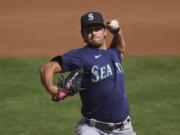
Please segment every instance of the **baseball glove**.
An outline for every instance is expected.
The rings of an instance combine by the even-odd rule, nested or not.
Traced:
[[[64,94],[69,95],[71,96],[75,94],[81,90],[85,89],[83,88],[82,87],[82,81],[84,73],[84,71],[81,67],[81,69],[77,69],[72,71],[67,77],[65,77],[61,74],[60,73],[61,77],[57,85],[58,89],[58,91],[57,96],[56,94],[53,98],[52,96],[52,101],[55,101],[56,102],[61,100],[61,97],[59,97],[59,93],[66,93]]]

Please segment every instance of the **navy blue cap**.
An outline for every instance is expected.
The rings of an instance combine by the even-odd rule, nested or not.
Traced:
[[[104,20],[102,15],[100,14],[102,13],[96,12],[89,12],[81,16],[81,30],[86,27],[90,25],[97,24],[99,24],[105,26],[104,24]]]

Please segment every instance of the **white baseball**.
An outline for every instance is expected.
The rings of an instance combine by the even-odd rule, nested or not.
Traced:
[[[119,24],[118,20],[114,20],[116,19],[112,20],[111,20],[109,24],[110,28],[114,30],[118,29],[119,28]]]

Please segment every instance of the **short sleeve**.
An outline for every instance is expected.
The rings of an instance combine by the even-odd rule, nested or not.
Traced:
[[[63,72],[69,71],[73,70],[77,68],[83,68],[84,62],[83,64],[83,60],[81,56],[81,52],[80,49],[76,49],[72,50],[66,53],[61,56],[57,56],[52,59],[52,61],[54,61],[58,62],[61,66],[63,70]]]
[[[113,55],[113,56],[118,58],[120,61],[121,64],[121,51],[120,53],[119,49],[115,48],[111,48],[111,52],[114,52],[110,54]]]

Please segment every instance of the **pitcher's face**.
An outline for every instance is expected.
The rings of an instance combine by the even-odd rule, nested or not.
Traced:
[[[100,46],[104,45],[105,41],[106,34],[107,34],[106,30],[102,25],[94,24],[94,25],[87,27],[82,30],[82,35],[84,39],[85,42],[92,45],[96,47],[100,47]]]

